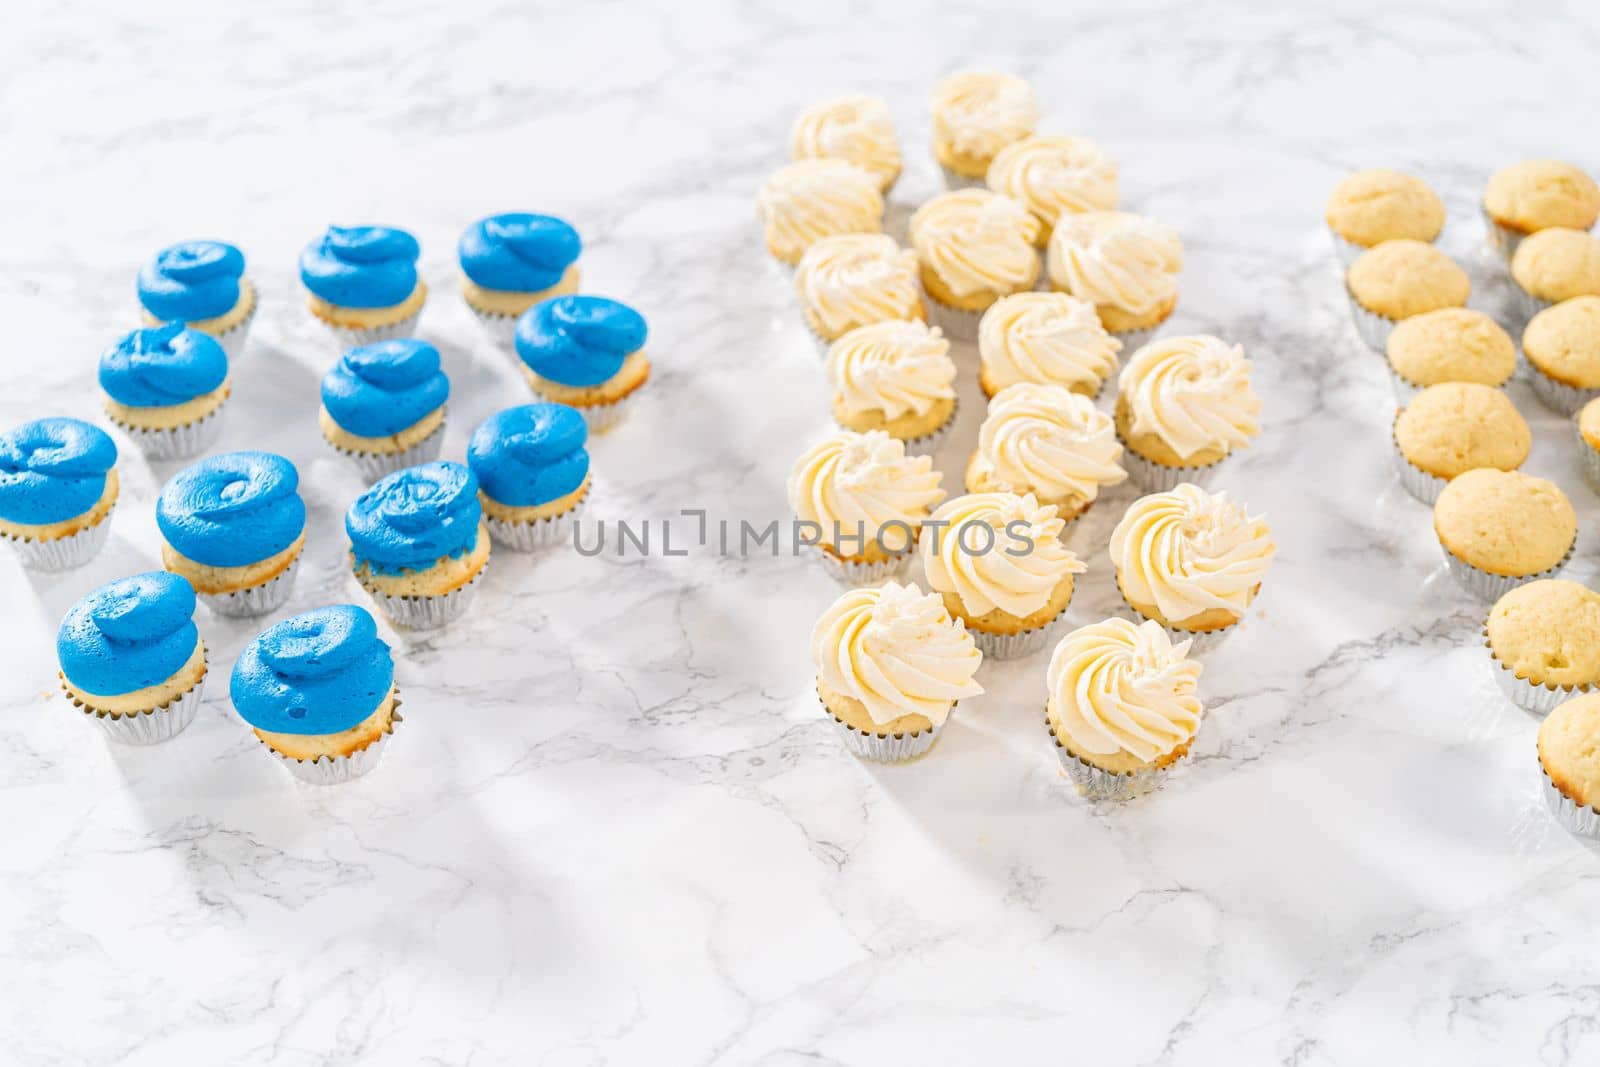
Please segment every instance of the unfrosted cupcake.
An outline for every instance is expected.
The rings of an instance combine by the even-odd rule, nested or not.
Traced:
[[[332,331],[341,348],[412,335],[427,297],[427,285],[419,278],[416,264],[421,250],[416,238],[404,230],[381,226],[330,227],[302,251],[299,262],[302,282],[308,291],[308,307],[312,314]]]
[[[351,544],[351,565],[356,578],[395,625],[417,630],[432,629],[453,621],[465,611],[489,562],[491,546],[478,495],[479,482],[467,466],[449,461],[437,461],[397,471],[376,482],[350,505],[344,522]]]
[[[131,331],[100,355],[98,379],[105,396],[104,405],[108,418],[122,429],[149,459],[161,460],[187,458],[211,448],[220,434],[225,404],[230,394],[228,359],[220,343],[210,335],[175,324]]]
[[[1144,344],[1175,310],[1178,297],[1178,279],[1182,266],[1182,245],[1175,230],[1154,220],[1127,212],[1105,211],[1064,216],[1057,221],[1048,246],[1048,268],[1051,287],[1093,304],[1106,329],[1118,337],[1129,350]]]
[[[1034,496],[998,492],[967,494],[945,503],[932,515],[921,552],[924,573],[930,588],[942,596],[946,610],[966,627],[986,659],[1005,660],[1029,655],[1043,647],[1073,598],[1074,576],[1088,569],[1061,541],[1063,523],[1053,506],[1040,504]]]
[[[298,471],[288,459],[266,451],[240,451],[211,456],[179,471],[162,487],[155,514],[163,538],[162,555],[165,568],[186,578],[207,605],[218,614],[239,617],[262,615],[281,606],[289,597],[305,542],[306,507],[298,492]]]
[[[997,154],[986,172],[987,187],[1021,202],[1042,224],[1037,244],[1045,248],[1056,223],[1062,215],[1115,209],[1118,202],[1118,166],[1092,141],[1079,137],[1034,135],[1008,145]]]
[[[979,325],[980,387],[989,398],[1013,384],[1030,383],[1059,385],[1092,398],[1097,396],[1117,366],[1122,343],[1106,331],[1092,304],[1060,292],[1026,292],[1004,297],[986,310]]]
[[[207,666],[205,646],[192,619],[196,601],[194,590],[184,578],[157,570],[124,578],[93,590],[70,607],[58,629],[56,645],[62,686],[68,698],[112,740],[130,745],[162,742],[180,733],[192,720],[202,698]]]
[[[1446,216],[1445,207],[1436,193],[1420,178],[1394,170],[1370,169],[1356,172],[1342,180],[1331,195],[1325,207],[1325,218],[1341,261],[1347,267],[1366,250],[1385,241],[1399,239],[1433,242],[1443,229]]]
[[[1234,631],[1257,594],[1277,551],[1269,526],[1261,516],[1252,516],[1222,492],[1213,494],[1187,482],[1170,491],[1147,495],[1132,502],[1110,536],[1109,553],[1116,572],[1116,583],[1127,604],[1142,619],[1160,624],[1174,641],[1191,640],[1190,653],[1196,655],[1213,649]]]
[[[1585,480],[1593,491],[1600,494],[1600,398],[1585,404],[1575,418],[1575,428],[1579,446]]]
[[[1497,684],[1516,705],[1535,714],[1545,715],[1565,700],[1600,688],[1600,594],[1577,582],[1558,579],[1534,581],[1510,590],[1496,601],[1485,622],[1484,639]]]
[[[316,785],[336,784],[365,774],[375,766],[401,718],[392,657],[370,614],[357,606],[346,604],[320,608],[285,619],[257,635],[240,653],[231,675],[230,696],[237,712],[264,745],[297,778]]]
[[[1442,489],[1434,506],[1434,525],[1449,571],[1463,586],[1486,601],[1494,601],[1518,585],[1558,574],[1565,567],[1575,547],[1578,528],[1577,516],[1569,500],[1555,483],[1519,472],[1480,468],[1458,475]]]
[[[245,258],[238,248],[216,240],[189,240],[162,249],[140,269],[137,282],[138,296],[147,326],[177,321],[218,341],[230,362],[241,354],[259,302],[255,288],[245,276]]]
[[[795,266],[812,244],[825,237],[850,233],[880,233],[885,206],[877,177],[857,165],[840,159],[805,159],[787,165],[771,175],[763,184],[757,195],[757,211],[764,224],[766,246],[770,254],[783,263]]]
[[[849,585],[872,584],[899,572],[914,550],[922,524],[946,494],[940,486],[941,477],[928,456],[907,456],[902,442],[881,431],[858,433],[846,431],[828,438],[808,449],[793,465],[786,485],[789,502],[800,522],[815,527],[815,537],[802,542],[816,548],[819,560],[834,579]]]
[[[650,377],[651,364],[644,351],[649,329],[643,316],[627,304],[599,296],[569,295],[545,301],[526,312],[518,322],[515,343],[525,376],[533,391],[545,399],[570,406],[583,415],[591,431],[602,434],[622,420],[631,399]]]
[[[1553,227],[1537,232],[1521,242],[1511,262],[1511,273],[1523,315],[1529,318],[1556,303],[1582,296],[1600,296],[1600,240],[1588,232],[1560,227]]]
[[[1251,385],[1251,366],[1239,345],[1229,345],[1214,336],[1199,335],[1156,340],[1137,351],[1121,371],[1115,415],[1116,432],[1126,451],[1123,462],[1135,484],[1147,492],[1170,490],[1183,481],[1204,485],[1227,456],[1248,445],[1259,430],[1260,402]]]
[[[577,292],[581,281],[578,262],[582,249],[581,237],[567,221],[553,216],[525,213],[505,213],[478,220],[466,229],[458,240],[457,253],[464,276],[461,285],[464,301],[496,342],[510,348],[518,317],[542,300]]]
[[[1024,80],[1013,75],[983,71],[965,71],[945,76],[935,86],[930,100],[933,122],[933,152],[944,173],[946,185],[951,189],[982,184],[993,161],[1003,148],[1032,134],[1040,118],[1040,108],[1031,88]]]
[[[396,470],[437,458],[442,444],[450,386],[435,345],[403,337],[348,349],[322,379],[319,423],[324,439],[356,467],[369,482]]]
[[[901,155],[889,107],[882,99],[868,95],[850,94],[818,102],[798,114],[791,128],[790,146],[793,159],[837,159],[853,163],[875,177],[885,195],[900,175],[902,167]]]
[[[1124,800],[1155,791],[1175,764],[1187,755],[1202,719],[1203,705],[1195,690],[1203,667],[1187,657],[1188,642],[1173,645],[1167,633],[1153,621],[1137,626],[1128,620],[1114,618],[1080,628],[1065,636],[1053,652],[1047,673],[1046,720],[1059,760],[1079,792],[1091,799]]]
[[[110,531],[109,516],[119,497],[116,445],[105,432],[78,419],[51,417],[28,422],[0,435],[0,538],[10,543],[24,567],[39,571],[59,571],[84,565],[101,550]]]
[[[1560,414],[1571,415],[1589,401],[1600,396],[1600,296],[1580,296],[1553,306],[1535,315],[1524,331],[1522,339],[1523,353],[1532,371],[1531,382],[1535,394],[1546,407]]]
[[[1506,386],[1515,373],[1517,360],[1515,342],[1499,324],[1482,312],[1466,308],[1445,308],[1413,316],[1397,324],[1385,345],[1396,402],[1403,406],[1425,387],[1448,382],[1470,382],[1498,388]]]
[[[1017,202],[981,188],[946,193],[924,203],[910,219],[909,237],[917,256],[922,286],[928,298],[930,319],[955,340],[975,340],[980,315],[1003,296],[1032,289],[1042,269],[1035,245],[1040,224]]]
[[[1120,464],[1123,455],[1111,418],[1094,407],[1089,398],[1060,386],[1023,383],[1011,386],[994,396],[980,430],[978,444],[965,469],[965,485],[968,493],[1006,492],[1034,495],[1041,503],[1055,506],[1063,521],[1070,524],[1089,510],[1102,488],[1122,482],[1129,476]]]
[[[1521,241],[1530,234],[1552,227],[1589,230],[1600,215],[1600,188],[1586,171],[1570,164],[1548,160],[1527,160],[1500,170],[1491,177],[1485,189],[1482,205],[1490,243],[1507,261],[1511,260]]]
[[[826,362],[826,372],[832,391],[832,410],[835,420],[846,429],[862,433],[880,429],[904,443],[907,455],[932,455],[954,421],[957,408],[955,387],[956,367],[949,354],[949,344],[940,331],[919,321],[885,321],[853,330],[832,344]]]
[[[588,427],[576,410],[561,404],[540,403],[508,408],[489,417],[475,430],[467,449],[467,462],[479,485],[478,496],[487,529],[494,541],[512,550],[527,551],[555,544],[571,535],[573,522],[590,489],[590,457],[585,449]]]
[[[1447,482],[1466,471],[1484,467],[1514,471],[1526,460],[1533,441],[1528,425],[1502,390],[1472,383],[1449,382],[1427,387],[1396,415],[1392,436],[1396,469],[1403,487],[1413,496],[1431,506]]]
[[[1560,704],[1541,724],[1537,739],[1537,752],[1547,806],[1561,825],[1572,833],[1600,839],[1600,747],[1600,694],[1587,694]]]
[[[1454,261],[1431,244],[1407,239],[1385,241],[1360,255],[1346,273],[1347,290],[1357,333],[1371,348],[1384,353],[1391,332],[1402,320],[1439,309],[1465,307],[1470,294],[1470,279]]]
[[[804,319],[825,355],[827,346],[853,329],[883,321],[923,319],[925,314],[918,278],[915,253],[898,245],[891,237],[875,234],[843,234],[820,239],[807,250],[796,269],[794,281]]]
[[[823,709],[833,720],[846,747],[860,758],[889,762],[907,761],[931,749],[958,700],[984,692],[973,678],[983,658],[967,631],[950,617],[938,596],[926,594],[914,586],[889,582],[879,587],[853,590],[842,594],[821,616],[810,633],[809,654],[816,673],[816,690]]]

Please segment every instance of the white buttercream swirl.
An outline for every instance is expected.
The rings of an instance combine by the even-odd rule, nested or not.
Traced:
[[[918,284],[915,252],[901,247],[892,237],[876,233],[853,233],[821,238],[807,249],[795,270],[795,290],[812,324],[829,337],[836,337],[854,327],[885,320],[918,317],[921,312],[921,296]]]
[[[1105,380],[1116,370],[1121,342],[1106,331],[1092,304],[1061,292],[1023,292],[1001,298],[984,313],[979,330],[979,349],[985,383],[997,392],[1016,383],[1058,384],[1089,395],[1096,394]]]
[[[990,159],[1007,145],[1031,134],[1039,121],[1040,108],[1032,90],[1024,80],[1013,75],[969,70],[948,75],[936,84],[931,97],[931,106],[936,140],[950,145],[961,154],[979,159]]]
[[[1028,285],[1037,277],[1038,259],[1035,244],[1041,224],[1017,202],[985,189],[971,188],[942,194],[924,203],[910,219],[910,239],[920,262],[935,272],[950,290],[960,297],[982,292],[1010,292]]]
[[[830,158],[846,160],[872,173],[883,189],[893,182],[901,170],[901,155],[889,107],[881,98],[855,94],[822,101],[807,108],[796,117],[790,134],[791,155],[796,159]]]
[[[833,343],[826,359],[826,373],[835,393],[836,403],[849,415],[880,411],[890,420],[909,413],[925,415],[938,401],[955,398],[956,367],[949,355],[949,344],[939,329],[916,320],[880,322],[852,330]]]
[[[794,464],[787,483],[789,501],[799,519],[819,524],[824,542],[837,546],[835,531],[840,530],[853,548],[858,534],[869,544],[881,533],[885,550],[893,552],[906,546],[905,531],[898,525],[885,530],[890,523],[902,523],[915,534],[928,514],[946,495],[940,486],[941,476],[928,456],[906,456],[903,443],[880,430],[865,433],[841,432],[811,447]],[[863,551],[851,550],[848,555],[863,555]]]
[[[1132,434],[1153,434],[1184,459],[1208,449],[1228,451],[1246,445],[1259,431],[1260,402],[1251,385],[1251,366],[1240,345],[1229,345],[1212,335],[1156,339],[1133,354],[1119,376],[1120,399],[1127,404]]]
[[[1131,504],[1111,534],[1109,552],[1125,597],[1136,604],[1153,605],[1170,624],[1219,608],[1242,617],[1276,554],[1269,525],[1260,516],[1251,516],[1223,492],[1213,494],[1187,482],[1170,491],[1143,496]]]
[[[920,542],[924,569],[930,587],[937,592],[955,594],[968,614],[976,618],[997,609],[1022,619],[1044,609],[1057,587],[1070,575],[1086,572],[1086,566],[1059,538],[1064,525],[1054,506],[1040,504],[1034,495],[994,492],[968,494],[944,503],[929,519],[947,525],[930,531]],[[992,527],[994,534],[962,531],[969,525]]]
[[[795,262],[816,240],[836,234],[880,231],[884,205],[876,177],[848,161],[833,159],[809,159],[791,163],[770,175],[757,194],[757,210],[765,225],[767,247],[784,262]]]
[[[1063,638],[1054,651],[1047,672],[1050,705],[1067,747],[1078,754],[1104,756],[1127,753],[1144,763],[1152,763],[1191,741],[1198,729],[1204,708],[1195,691],[1202,668],[1198,662],[1187,659],[1188,641],[1173,645],[1165,631],[1153,621],[1137,626],[1126,619],[1114,618],[1077,629]]]
[[[1033,136],[1008,145],[993,158],[986,175],[989,188],[1019,200],[1047,226],[1053,226],[1062,215],[1115,209],[1118,201],[1118,166],[1092,140],[1066,136]]]
[[[1122,482],[1128,475],[1118,463],[1122,453],[1111,418],[1097,409],[1089,398],[1058,385],[1017,384],[995,395],[980,430],[978,451],[973,463],[982,481],[999,483],[1014,493],[1033,493],[1046,502],[1094,501],[1101,487]]]
[[[1146,315],[1175,301],[1182,262],[1182,245],[1175,231],[1166,225],[1135,214],[1112,210],[1060,216],[1051,235],[1047,257],[1050,276],[1056,287],[1095,304],[1114,307],[1135,315]]]

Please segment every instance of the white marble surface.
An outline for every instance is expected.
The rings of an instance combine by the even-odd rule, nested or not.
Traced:
[[[301,464],[312,538],[293,607],[361,597],[344,572],[340,517],[358,483],[320,447],[316,381],[333,355],[303,311],[293,268],[298,247],[330,220],[394,222],[419,234],[434,295],[421,321],[453,379],[448,456],[485,414],[526,396],[454,295],[454,236],[476,215],[531,207],[570,216],[585,235],[585,288],[637,303],[651,319],[656,373],[633,420],[593,446],[596,517],[659,518],[696,505],[735,519],[784,516],[783,477],[794,454],[829,425],[819,367],[781,274],[764,257],[751,203],[800,104],[854,88],[889,98],[908,154],[894,219],[936,188],[923,97],[937,74],[976,61],[1014,69],[1035,83],[1056,129],[1098,137],[1122,162],[1127,204],[1177,225],[1189,250],[1176,326],[1240,340],[1256,361],[1266,431],[1221,481],[1276,525],[1282,556],[1245,628],[1206,664],[1209,719],[1192,760],[1162,793],[1129,807],[1094,809],[1062,781],[1040,718],[1045,657],[983,668],[984,685],[926,761],[882,770],[852,761],[813,708],[804,636],[835,590],[804,560],[501,558],[469,621],[435,637],[395,636],[408,719],[378,773],[345,789],[298,788],[233,718],[222,681],[252,626],[202,616],[215,661],[211,694],[190,731],[154,750],[113,750],[55,695],[54,625],[76,595],[158,560],[152,500],[165,475],[129,453],[110,548],[87,570],[42,579],[0,559],[0,1061],[27,1064],[794,1064],[977,1063],[1592,1064],[1600,1060],[1595,911],[1600,859],[1550,823],[1538,800],[1533,721],[1497,697],[1475,638],[1483,612],[1443,574],[1426,509],[1399,490],[1387,465],[1391,402],[1380,361],[1356,341],[1319,217],[1323,197],[1346,168],[1396,164],[1434,181],[1452,213],[1443,244],[1473,272],[1476,305],[1496,311],[1506,295],[1473,208],[1486,173],[1519,157],[1549,153],[1600,168],[1592,68],[1600,37],[1593,12],[1521,3],[1314,14],[1161,2],[984,17],[875,5],[558,5],[541,14],[473,2],[397,5],[389,16],[299,0],[228,15],[209,4],[172,17],[32,10],[1,43],[0,423],[52,412],[96,416],[95,354],[133,319],[136,264],[168,239],[217,234],[243,246],[265,297],[222,445],[279,449]],[[1596,579],[1595,515],[1564,427],[1517,384],[1512,395],[1537,429],[1532,469],[1560,480],[1585,517],[1573,576]],[[1130,490],[1098,506],[1073,543],[1093,564],[1070,618],[1091,622],[1114,604],[1103,543]],[[980,411],[969,352],[961,424],[938,458],[953,489]]]

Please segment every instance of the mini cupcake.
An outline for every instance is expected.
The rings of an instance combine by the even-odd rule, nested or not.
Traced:
[[[379,226],[342,227],[332,226],[302,251],[299,264],[302,281],[308,291],[308,310],[333,332],[341,348],[412,335],[427,297],[427,286],[418,276],[416,263],[421,251],[417,240],[407,231]]]
[[[979,326],[980,388],[990,398],[1011,385],[1026,383],[1059,385],[1092,398],[1098,396],[1105,382],[1117,368],[1122,343],[1106,331],[1091,303],[1059,292],[1026,292],[1001,298],[985,312]]]
[[[1236,450],[1247,446],[1260,429],[1258,420],[1261,404],[1251,385],[1251,364],[1238,345],[1230,346],[1214,336],[1202,335],[1156,340],[1137,351],[1121,371],[1115,415],[1116,432],[1126,451],[1123,462],[1135,484],[1148,493],[1170,490],[1183,481],[1203,486],[1213,476],[1218,465]]]
[[[1403,239],[1384,242],[1363,253],[1346,273],[1347,292],[1357,333],[1372,349],[1384,353],[1390,335],[1400,321],[1438,309],[1465,307],[1470,293],[1470,280],[1464,271],[1442,251],[1425,242]]]
[[[960,623],[953,621],[937,596],[925,594],[914,586],[889,582],[879,587],[844,592],[821,616],[812,631],[808,648],[816,674],[816,690],[824,711],[832,718],[846,747],[861,759],[900,763],[921,755],[932,747],[958,700],[984,692],[973,678],[984,657]]]
[[[1053,506],[1040,504],[1034,496],[1003,492],[967,494],[947,502],[930,517],[928,536],[922,539],[922,564],[929,587],[941,596],[949,616],[962,622],[986,659],[1007,660],[1029,655],[1043,647],[1072,600],[1075,576],[1088,569],[1060,539],[1064,524]]]
[[[390,648],[379,636],[372,616],[360,607],[344,604],[321,608],[285,619],[257,635],[239,654],[231,676],[230,693],[234,708],[259,739],[297,778],[315,785],[337,784],[364,775],[377,764],[396,725],[402,721]]]
[[[450,384],[441,367],[441,356],[434,345],[416,339],[400,338],[348,349],[322,379],[319,423],[325,440],[371,481],[403,468],[437,458],[443,438]]]
[[[1060,216],[1115,209],[1118,202],[1118,166],[1094,142],[1079,137],[1034,135],[1008,145],[996,155],[985,174],[988,188],[1021,202],[1041,223],[1038,246],[1044,249]]]
[[[852,163],[874,176],[885,196],[901,174],[901,155],[889,107],[882,99],[868,95],[852,94],[822,101],[807,108],[797,116],[791,129],[790,146],[793,160],[836,159]]]
[[[575,410],[562,404],[537,403],[505,409],[489,417],[475,430],[467,449],[468,464],[479,485],[478,497],[489,533],[495,542],[512,550],[529,551],[571,538],[573,523],[590,489],[590,458],[584,447],[588,436],[587,424]]]
[[[1134,500],[1112,532],[1109,547],[1119,592],[1140,620],[1158,623],[1174,641],[1189,640],[1193,656],[1212,650],[1232,633],[1257,595],[1277,550],[1266,520],[1250,515],[1223,492],[1213,494],[1188,483]]]
[[[1183,256],[1180,239],[1173,229],[1154,220],[1126,212],[1106,211],[1064,216],[1058,220],[1049,243],[1047,257],[1051,287],[1093,304],[1105,328],[1120,339],[1129,351],[1147,342],[1176,309]]]
[[[995,157],[1006,147],[1031,135],[1040,119],[1040,107],[1030,86],[1022,79],[1010,74],[969,70],[948,75],[936,84],[930,101],[934,128],[933,153],[943,172],[948,189],[982,185]]]
[[[1589,230],[1600,215],[1600,186],[1583,170],[1570,164],[1547,160],[1528,160],[1504,168],[1492,176],[1485,189],[1482,206],[1491,246],[1509,263],[1521,242],[1527,235],[1552,227]]]
[[[1537,739],[1537,749],[1547,806],[1558,822],[1570,832],[1600,839],[1600,773],[1593,753],[1600,748],[1600,694],[1591,693],[1560,704],[1541,724]]]
[[[1560,227],[1553,227],[1537,232],[1521,242],[1511,262],[1511,274],[1523,318],[1529,318],[1554,304],[1581,296],[1600,296],[1600,240],[1588,232]]]
[[[237,617],[261,616],[283,605],[289,597],[305,542],[306,507],[298,492],[298,471],[287,458],[264,451],[240,451],[208,457],[180,471],[162,487],[156,510],[157,523],[163,538],[162,555],[165,568],[187,579],[210,609],[222,615]]]
[[[35,571],[60,571],[84,565],[102,549],[111,528],[107,520],[118,498],[117,449],[110,437],[98,428],[76,419],[55,417],[31,421],[0,435],[0,537],[10,543],[24,566]]]
[[[1594,492],[1600,495],[1600,398],[1585,404],[1574,419],[1585,481]]]
[[[920,279],[929,303],[930,318],[955,340],[975,340],[981,314],[1004,296],[1034,288],[1042,267],[1035,247],[1040,223],[1016,202],[981,188],[946,193],[924,203],[910,219],[909,238],[918,258]]]
[[[228,359],[220,343],[211,336],[174,323],[129,332],[100,356],[98,375],[108,418],[128,435],[148,458],[155,460],[187,459],[213,446],[221,432],[224,406],[230,395]]]
[[[1566,700],[1600,688],[1600,594],[1577,582],[1551,578],[1516,587],[1497,600],[1487,617],[1483,636],[1497,683],[1515,705],[1542,716]]]
[[[1203,667],[1187,657],[1188,641],[1174,645],[1165,631],[1153,621],[1137,625],[1125,619],[1112,618],[1072,631],[1055,647],[1047,672],[1046,722],[1060,762],[1080,793],[1091,800],[1125,800],[1158,790],[1170,769],[1188,754],[1202,718],[1203,705],[1195,690]]]
[[[1340,182],[1326,204],[1325,218],[1341,261],[1347,268],[1366,250],[1388,240],[1406,239],[1432,243],[1444,228],[1446,213],[1442,201],[1426,182],[1412,175],[1385,169],[1369,169],[1353,173]]]
[[[1531,382],[1535,394],[1546,407],[1560,414],[1572,415],[1589,401],[1600,396],[1600,296],[1581,296],[1553,306],[1536,314],[1526,327],[1522,339],[1523,353],[1532,371]]]
[[[799,521],[813,528],[816,534],[800,543],[817,549],[818,558],[832,577],[847,585],[872,584],[899,573],[914,550],[923,522],[944,497],[940,476],[928,456],[906,456],[903,444],[883,431],[846,432],[830,437],[807,450],[794,464],[787,482],[788,499]]]
[[[904,443],[906,455],[931,455],[954,422],[957,408],[955,387],[956,367],[949,355],[949,344],[938,330],[918,321],[885,321],[853,330],[831,345],[825,368],[832,391],[832,410],[835,420],[846,429],[862,433],[879,429]]]
[[[1539,579],[1554,577],[1566,566],[1575,547],[1578,528],[1577,517],[1569,500],[1553,482],[1519,472],[1482,468],[1459,474],[1442,489],[1434,506],[1434,525],[1449,571],[1468,590],[1486,601],[1494,601],[1517,586]]]
[[[201,701],[207,669],[206,649],[192,618],[196,602],[194,590],[182,577],[158,571],[129,576],[94,590],[76,602],[62,620],[56,637],[61,684],[68,698],[114,742],[141,745],[167,740],[181,732],[192,720]]]
[[[1054,506],[1064,523],[1074,522],[1091,508],[1103,487],[1121,483],[1129,476],[1120,464],[1123,454],[1111,418],[1097,409],[1089,398],[1060,386],[1023,383],[1005,388],[992,400],[979,433],[978,446],[965,468],[964,479],[968,493],[1008,492],[1034,495],[1041,504]]]
[[[1505,330],[1485,313],[1465,308],[1444,308],[1411,317],[1397,324],[1385,346],[1396,402],[1403,406],[1425,387],[1448,382],[1468,382],[1499,388],[1505,387],[1514,375],[1517,363],[1516,344]]]
[[[545,299],[578,292],[580,277],[578,261],[583,247],[578,233],[567,221],[551,216],[523,213],[506,213],[479,220],[467,228],[458,241],[458,256],[464,276],[461,285],[463,298],[496,343],[510,349],[518,319],[527,310]]]
[[[881,234],[846,234],[820,239],[807,250],[795,271],[794,284],[804,318],[824,354],[828,345],[855,328],[885,321],[925,319],[925,312],[918,279],[915,253],[898,245],[892,238]]]
[[[160,251],[140,269],[136,286],[147,326],[177,321],[219,341],[229,361],[240,357],[259,302],[255,288],[245,276],[245,258],[237,247],[212,240],[194,240],[178,243]]]
[[[780,261],[793,267],[811,246],[824,237],[853,233],[880,233],[885,206],[877,177],[853,163],[837,159],[805,159],[788,165],[769,176],[757,194],[757,213],[763,221],[767,251]]]
[[[1404,488],[1421,502],[1432,505],[1449,480],[1468,470],[1479,468],[1515,470],[1526,460],[1532,444],[1532,432],[1507,395],[1500,389],[1471,383],[1451,382],[1427,387],[1396,415],[1392,435],[1396,471]]]
[[[644,351],[648,330],[644,317],[627,305],[603,297],[572,295],[545,301],[526,312],[518,322],[515,343],[524,374],[534,392],[545,399],[573,407],[582,414],[592,432],[603,433],[616,425],[627,411],[627,401],[647,382],[652,367]]]
[[[469,468],[459,463],[439,461],[397,471],[377,482],[352,503],[344,521],[351,544],[351,564],[355,576],[395,625],[417,630],[433,629],[451,622],[464,612],[490,559],[490,541],[478,497],[479,483]]]

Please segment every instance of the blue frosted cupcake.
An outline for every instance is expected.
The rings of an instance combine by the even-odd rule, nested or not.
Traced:
[[[578,409],[594,432],[604,432],[621,419],[627,400],[647,381],[651,366],[644,352],[648,328],[643,317],[629,306],[603,297],[576,295],[559,297],[539,303],[519,319],[514,342],[529,384],[542,398]]]
[[[137,278],[137,290],[147,326],[177,321],[218,340],[230,362],[241,354],[258,305],[257,291],[245,276],[245,258],[238,248],[226,243],[212,240],[190,240],[164,248],[142,267]]]
[[[490,541],[478,497],[478,482],[470,470],[457,462],[439,461],[405,469],[384,477],[356,499],[346,514],[346,530],[351,542],[351,563],[356,578],[397,626],[428,630],[449,623],[464,611],[490,559]]]
[[[282,456],[262,451],[239,451],[209,457],[179,471],[163,488],[157,502],[156,519],[164,541],[161,552],[166,569],[187,578],[206,605],[219,614],[237,617],[257,616],[279,608],[289,597],[305,541],[306,506],[298,493],[298,474],[293,464]]]
[[[425,341],[397,338],[347,350],[322,381],[319,421],[325,439],[372,481],[400,469],[435,459],[440,452],[450,387],[437,348]]]
[[[131,331],[101,355],[98,374],[107,414],[151,460],[190,458],[212,446],[220,435],[224,406],[230,395],[228,358],[214,337],[176,323]]]
[[[421,252],[417,240],[407,231],[380,226],[332,227],[305,248],[300,257],[301,280],[309,292],[309,311],[333,331],[342,348],[413,334],[427,295],[427,286],[418,276],[416,262]]]
[[[511,347],[518,317],[541,300],[577,292],[579,285],[578,260],[583,246],[577,231],[564,220],[551,216],[523,213],[507,213],[479,220],[466,229],[458,242],[458,255],[465,276],[462,283],[463,298],[497,343]]]
[[[201,700],[207,669],[205,645],[192,618],[197,600],[193,588],[182,577],[159,570],[127,577],[94,590],[73,605],[62,620],[56,637],[61,683],[69,699],[114,741],[130,744],[149,744],[172,738],[191,722]]]
[[[522,552],[554,544],[570,536],[572,522],[589,490],[589,457],[584,447],[589,433],[585,421],[575,410],[562,404],[539,403],[502,410],[483,422],[474,432],[467,449],[468,465],[480,484],[478,495],[492,539],[503,546]]]
[[[118,498],[117,449],[111,438],[99,428],[76,419],[55,417],[25,423],[0,436],[0,537],[11,544],[24,566],[37,571],[58,571],[80,566],[94,557],[104,545],[110,529],[108,518]]]
[[[255,637],[238,656],[231,678],[230,695],[235,708],[261,741],[298,778],[314,784],[334,784],[363,775],[377,764],[396,724],[402,721],[390,647],[379,638],[374,619],[360,607],[346,604],[319,608],[281,621]]]

